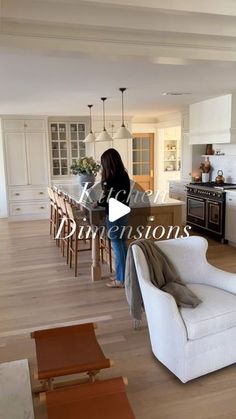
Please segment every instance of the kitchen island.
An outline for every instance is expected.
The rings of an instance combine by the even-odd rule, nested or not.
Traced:
[[[160,240],[178,237],[182,232],[182,208],[183,202],[175,199],[169,198],[168,194],[158,194],[144,193],[132,188],[130,195],[130,200],[129,205],[131,209],[128,224],[125,228],[125,232],[128,243],[140,238],[145,238],[155,240]],[[92,240],[92,253],[91,276],[93,281],[101,280],[101,269],[99,257],[99,235],[95,233],[105,227],[105,211],[103,207],[93,208],[92,201],[99,200],[102,192],[99,183],[90,189],[81,189],[80,185],[60,185],[56,186],[57,191],[69,199],[82,210],[88,223],[91,228]]]

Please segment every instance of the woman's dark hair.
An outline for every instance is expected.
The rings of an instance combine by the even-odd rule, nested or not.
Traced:
[[[120,175],[127,171],[126,170],[123,163],[120,155],[116,149],[112,148],[110,148],[103,153],[101,157],[102,173],[102,183],[106,182],[117,175]]]

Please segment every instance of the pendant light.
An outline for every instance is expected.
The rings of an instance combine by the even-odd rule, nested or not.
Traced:
[[[96,139],[96,141],[102,142],[107,141],[112,141],[112,137],[110,135],[107,131],[106,129],[105,116],[105,102],[107,99],[106,97],[102,97],[101,99],[103,103],[103,130],[98,136]]]
[[[132,135],[125,125],[124,120],[124,93],[126,90],[126,88],[119,88],[120,93],[121,91],[122,97],[122,124],[118,131],[117,132],[114,136],[114,139],[132,139]]]
[[[94,105],[88,105],[88,106],[90,113],[90,131],[88,135],[86,137],[83,142],[87,143],[91,143],[95,141],[95,134],[93,133],[92,126],[92,117],[91,110],[93,106]]]

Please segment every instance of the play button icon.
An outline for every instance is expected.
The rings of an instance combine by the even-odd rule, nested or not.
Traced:
[[[109,201],[108,206],[109,204],[109,221],[112,222],[113,222],[124,216],[129,213],[131,212],[130,207],[128,207],[128,206],[113,198],[110,198]]]

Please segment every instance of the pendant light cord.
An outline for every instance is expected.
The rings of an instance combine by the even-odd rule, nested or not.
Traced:
[[[90,133],[92,134],[93,133],[92,128],[92,114],[91,107],[92,109],[93,105],[88,105],[90,112]]]
[[[126,90],[126,88],[121,88],[119,89],[122,94],[122,127],[125,127],[124,118],[124,93]]]
[[[122,90],[122,127],[124,127],[125,126],[124,121],[124,95]]]
[[[101,99],[103,102],[103,131],[106,131],[106,125],[105,121],[106,123],[105,118],[105,100],[108,98],[102,97]]]

